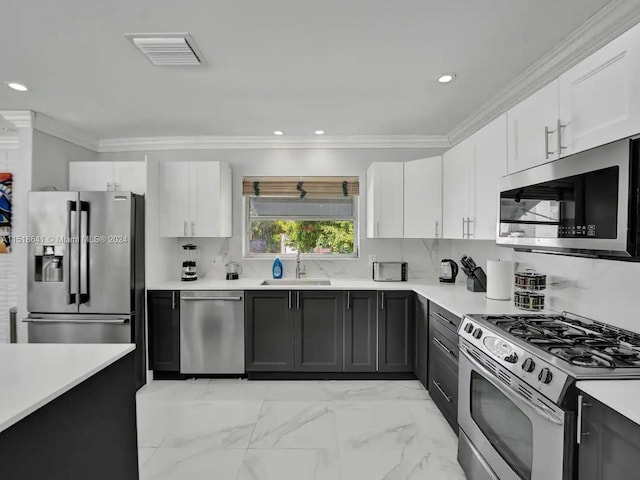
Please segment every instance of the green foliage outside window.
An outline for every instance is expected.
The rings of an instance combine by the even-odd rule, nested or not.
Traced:
[[[268,221],[251,221],[249,234],[250,248],[251,253],[283,253],[282,243],[295,251],[299,246],[301,253],[328,254],[352,254],[354,250],[354,222],[349,220],[313,221],[272,220]]]

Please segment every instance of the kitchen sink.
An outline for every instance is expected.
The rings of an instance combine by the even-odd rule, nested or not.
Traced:
[[[278,285],[282,286],[305,285],[331,285],[331,282],[328,280],[322,280],[300,279],[274,279],[272,280],[264,280],[260,285]]]

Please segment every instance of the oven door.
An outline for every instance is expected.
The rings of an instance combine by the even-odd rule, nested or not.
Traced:
[[[461,431],[461,443],[464,435],[472,445],[459,449],[459,460],[470,480],[493,478],[504,480],[535,480],[566,479],[564,460],[565,416],[562,410],[533,402],[510,388],[461,348],[459,362],[459,424]],[[484,465],[485,470],[479,475],[478,465]],[[481,458],[469,458],[474,453]]]

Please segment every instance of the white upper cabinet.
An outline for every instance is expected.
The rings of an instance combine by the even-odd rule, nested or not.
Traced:
[[[367,169],[367,238],[403,238],[404,232],[404,166],[402,162],[375,162]]]
[[[69,191],[130,191],[137,194],[146,194],[146,164],[144,161],[140,162],[69,162]]]
[[[443,154],[443,238],[454,239],[467,238],[468,219],[470,215],[471,189],[471,182],[474,154],[474,146],[472,142],[473,137],[469,137]]]
[[[230,237],[232,233],[232,202],[231,169],[227,164],[220,162],[190,162],[168,161],[162,164],[160,176],[160,235],[164,237]]]
[[[561,134],[562,150],[561,155],[567,155],[608,143],[615,140],[640,133],[640,25],[637,25],[596,52],[561,76],[559,80],[560,92],[560,120],[563,126]]]
[[[410,161],[404,163],[404,238],[440,238],[442,234],[442,156]]]
[[[506,113],[495,120],[445,153],[443,157],[443,237],[453,239],[496,239],[497,212],[499,195],[497,188],[497,180],[507,173],[507,136]]]
[[[467,229],[468,238],[496,240],[497,224],[499,198],[498,179],[507,174],[507,122],[506,115],[502,115],[479,131],[473,136],[475,149],[472,187],[470,220]]]
[[[523,101],[507,113],[508,149],[508,173],[514,173],[559,158],[558,149],[557,125],[559,116],[559,93],[558,80],[556,79]]]

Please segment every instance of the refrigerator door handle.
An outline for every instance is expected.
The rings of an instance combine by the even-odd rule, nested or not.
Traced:
[[[79,214],[80,220],[79,224],[80,242],[80,292],[77,301],[78,305],[88,302],[89,298],[89,250],[90,236],[89,227],[90,221],[89,217],[90,215],[89,202],[84,201],[80,201],[80,210]]]
[[[72,274],[75,273],[72,269],[72,250],[75,240],[72,216],[75,212],[77,215],[77,202],[69,200],[67,203],[67,214],[66,239],[67,251],[65,252],[66,260],[66,271],[63,273],[67,296],[66,304],[76,304],[77,293],[72,282]],[[77,226],[77,220],[74,225]]]

